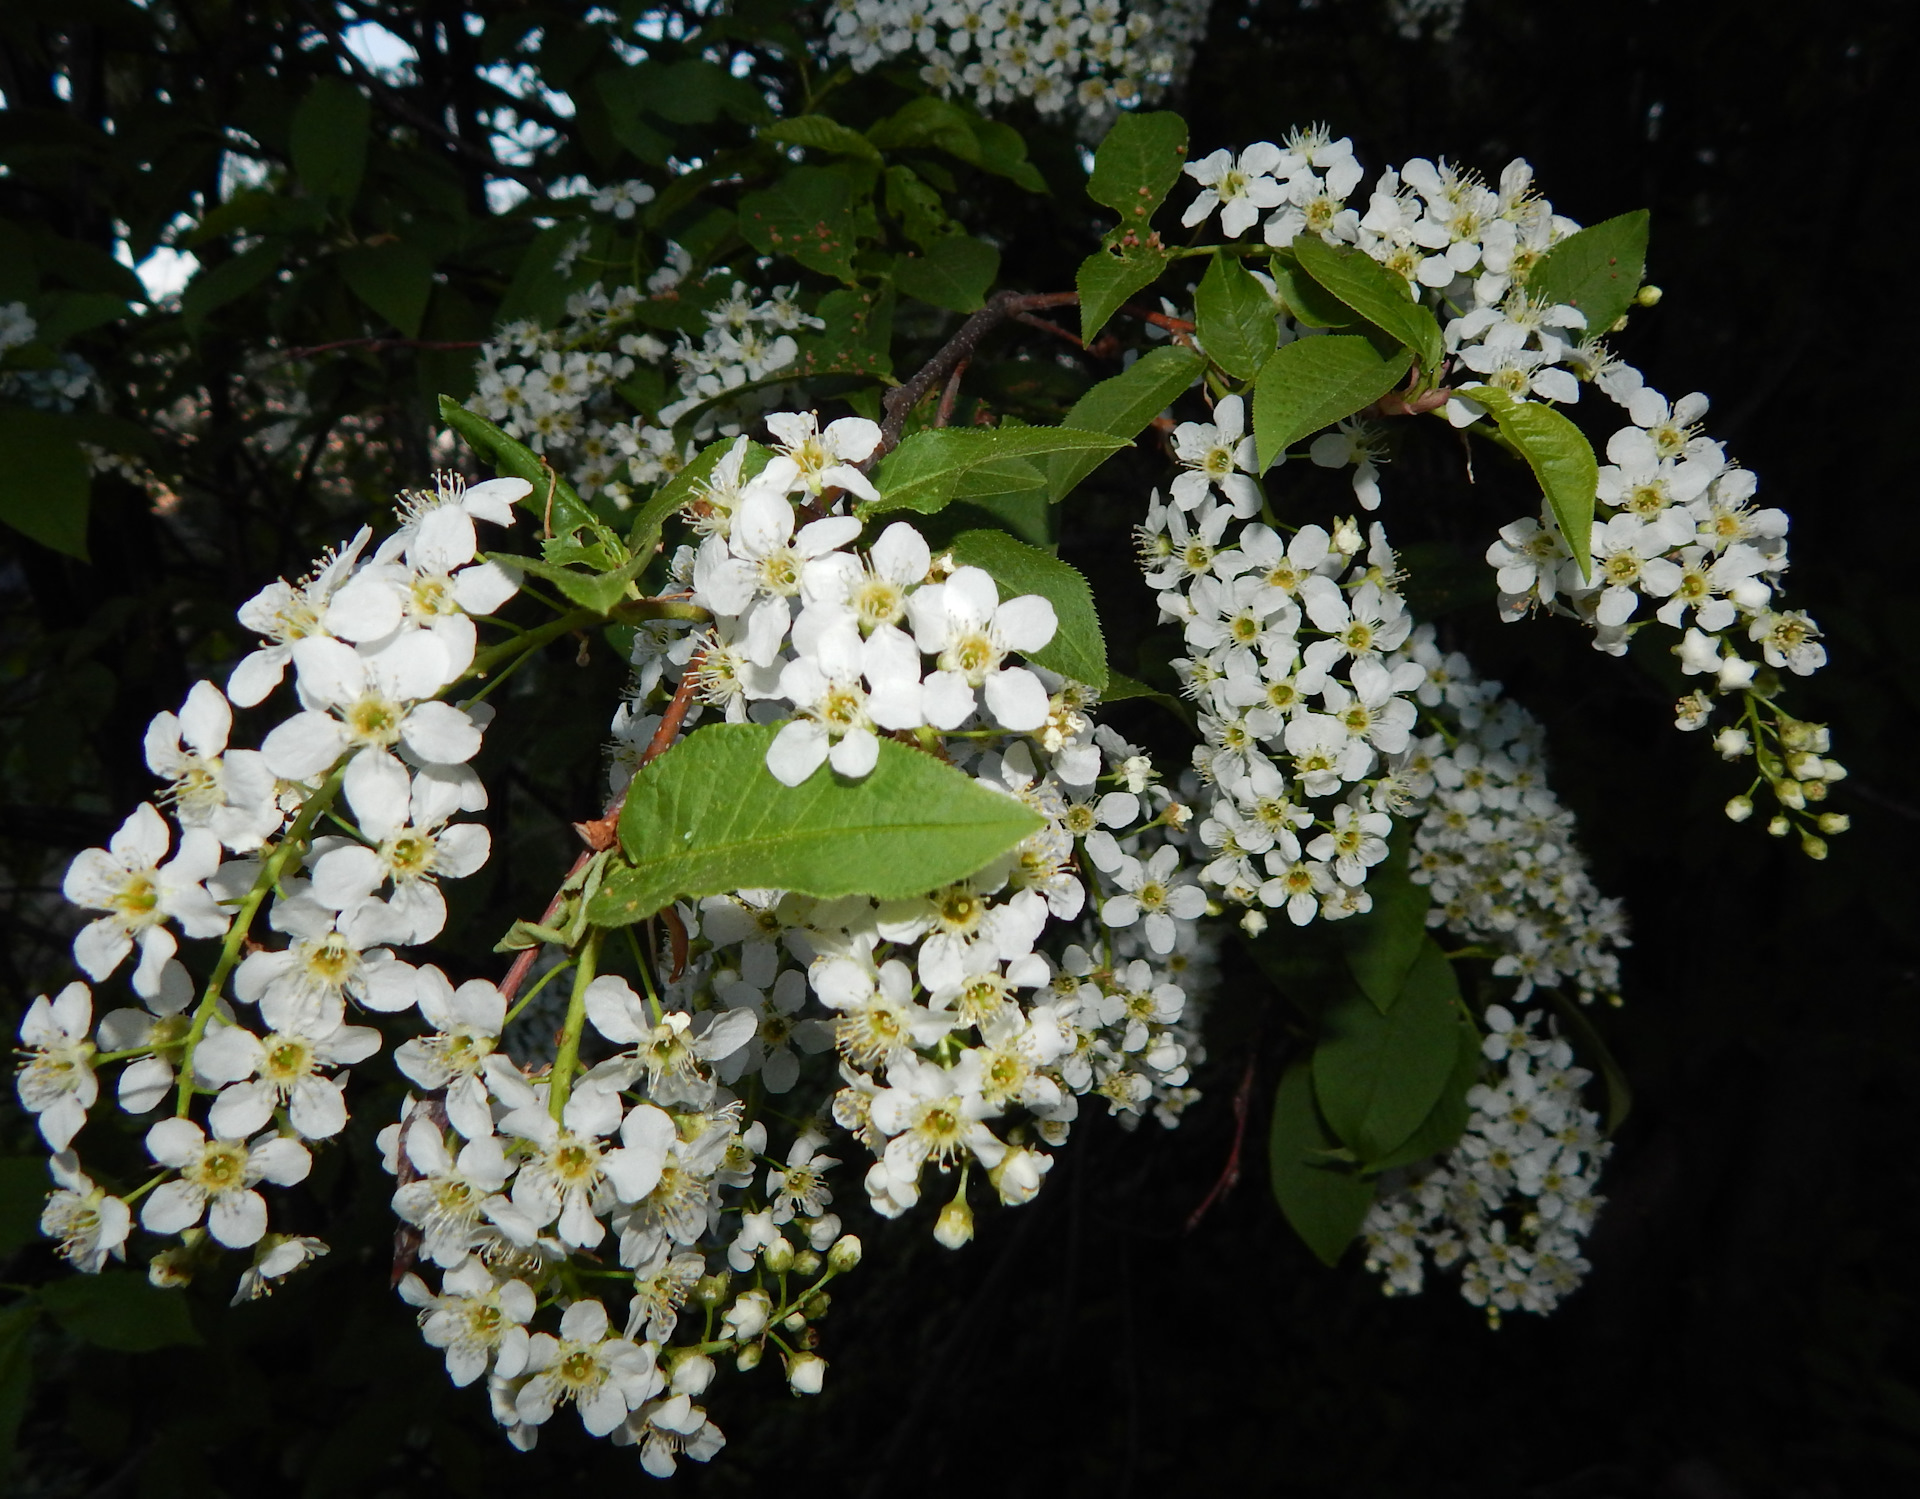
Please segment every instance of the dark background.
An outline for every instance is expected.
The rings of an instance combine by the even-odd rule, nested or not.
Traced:
[[[1419,1299],[1388,1301],[1355,1265],[1323,1270],[1289,1233],[1264,1186],[1263,1114],[1289,1038],[1255,979],[1231,965],[1198,1107],[1175,1134],[1087,1124],[1034,1206],[983,1217],[979,1241],[959,1255],[850,1211],[870,1250],[822,1330],[831,1373],[821,1399],[791,1401],[773,1377],[723,1381],[712,1406],[732,1445],[672,1482],[686,1492],[1152,1494],[1170,1488],[1367,1496],[1853,1496],[1920,1486],[1920,1361],[1913,1350],[1914,1098],[1920,1066],[1911,852],[1920,801],[1910,775],[1920,651],[1912,615],[1912,246],[1914,29],[1907,6],[1798,7],[1632,0],[1603,7],[1471,0],[1450,40],[1399,37],[1373,2],[1220,5],[1183,101],[1196,154],[1322,118],[1353,138],[1368,172],[1417,153],[1497,168],[1524,153],[1555,207],[1587,223],[1642,205],[1654,211],[1649,277],[1667,293],[1619,342],[1669,395],[1700,387],[1717,400],[1708,425],[1794,519],[1791,597],[1826,626],[1832,665],[1788,700],[1835,727],[1835,752],[1853,771],[1830,804],[1855,819],[1823,866],[1717,812],[1739,783],[1699,738],[1674,733],[1664,660],[1607,660],[1556,621],[1504,628],[1480,605],[1444,614],[1443,628],[1548,723],[1557,786],[1579,812],[1602,889],[1625,896],[1635,924],[1621,1010],[1598,1017],[1637,1090],[1603,1186],[1588,1285],[1550,1319],[1513,1315],[1495,1332],[1440,1279]],[[354,1244],[379,1244],[383,1191],[334,1152],[329,1238],[346,1248],[269,1302],[203,1324],[208,1346],[132,1358],[52,1343],[23,1435],[19,1493],[548,1494],[590,1481],[623,1493],[651,1481],[562,1416],[525,1458],[492,1433],[478,1391],[453,1392]],[[1472,487],[1438,445],[1405,453],[1385,481],[1396,539],[1480,539],[1522,508],[1497,475]],[[1235,1140],[1231,1096],[1250,1066],[1254,1078],[1241,1184],[1189,1232],[1187,1218],[1221,1173]],[[1116,526],[1091,523],[1062,539],[1104,590],[1120,586]],[[33,1249],[11,1274],[44,1274]]]

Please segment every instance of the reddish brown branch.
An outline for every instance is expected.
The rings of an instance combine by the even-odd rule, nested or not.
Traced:
[[[376,337],[363,337],[295,348],[284,352],[273,362],[278,364],[345,349],[365,349],[376,351],[391,349],[413,349],[433,351],[464,350],[478,349],[483,346],[481,341],[450,341]]]
[[[1002,291],[990,298],[986,306],[971,315],[951,339],[908,381],[888,392],[883,400],[882,442],[868,462],[872,463],[899,444],[907,416],[933,389],[945,382],[956,367],[972,358],[985,338],[1001,322],[1025,312],[1078,303],[1078,292],[1027,294]]]
[[[934,424],[936,428],[944,428],[949,424],[956,404],[961,382],[970,362],[963,359],[953,370],[945,386],[937,412]]]
[[[1044,331],[1064,340],[1077,348],[1084,350],[1088,347],[1078,336],[1054,323],[1026,312],[1013,313],[1013,319],[1029,327]]]
[[[1238,1182],[1241,1172],[1241,1159],[1248,1120],[1257,1053],[1250,1051],[1241,1080],[1233,1100],[1235,1127],[1230,1153],[1221,1175],[1207,1195],[1188,1218],[1185,1229],[1189,1232],[1194,1231],[1210,1208],[1229,1193]]]

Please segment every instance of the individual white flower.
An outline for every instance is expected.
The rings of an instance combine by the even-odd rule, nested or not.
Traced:
[[[1357,418],[1346,418],[1339,422],[1337,428],[1316,438],[1309,448],[1310,459],[1317,466],[1329,468],[1354,467],[1353,487],[1356,498],[1364,510],[1377,510],[1380,504],[1378,463],[1384,460],[1384,441],[1380,434],[1365,421]]]
[[[408,933],[395,939],[412,946],[432,941],[445,928],[446,906],[437,881],[467,877],[483,867],[491,851],[491,834],[478,823],[444,824],[461,806],[460,788],[448,780],[423,773],[412,777],[402,822],[388,820],[394,808],[384,786],[375,806],[361,813],[360,830],[377,843],[372,846],[344,842],[321,853],[312,865],[312,887],[317,900],[344,910],[365,901],[390,880],[395,888],[385,904]]]
[[[252,1141],[219,1137],[209,1140],[199,1124],[188,1118],[168,1118],[154,1125],[145,1136],[148,1153],[156,1162],[180,1172],[178,1178],[164,1182],[149,1195],[141,1211],[141,1225],[162,1235],[179,1234],[206,1219],[212,1238],[229,1248],[249,1248],[266,1232],[266,1203],[253,1186],[263,1180],[282,1186],[292,1186],[305,1179],[311,1167],[311,1154],[295,1139],[267,1134]]]
[[[803,591],[809,613],[816,609],[843,611],[852,616],[864,636],[888,626],[901,626],[907,619],[907,594],[926,580],[932,561],[929,545],[916,529],[903,521],[888,526],[875,541],[864,564],[847,552],[830,552],[808,563],[803,574]]]
[[[514,1407],[518,1420],[534,1425],[545,1423],[559,1404],[573,1401],[589,1434],[603,1437],[620,1425],[630,1412],[662,1389],[665,1384],[655,1366],[653,1348],[612,1335],[604,1305],[595,1299],[575,1301],[562,1315],[559,1337],[537,1332],[531,1339],[524,1371],[531,1375],[516,1396]]]
[[[175,937],[164,923],[176,920],[190,938],[218,937],[228,929],[228,919],[203,884],[220,866],[219,840],[206,829],[189,829],[182,834],[177,855],[162,865],[170,843],[168,824],[150,804],[143,804],[129,816],[104,849],[87,849],[75,857],[65,876],[62,893],[71,904],[108,913],[84,926],[72,945],[76,963],[97,982],[110,976],[138,942],[141,956],[133,977],[135,992],[146,998],[159,993],[166,965],[178,948]]]
[[[163,712],[155,717],[145,735],[145,756],[151,771],[170,782],[161,799],[172,806],[182,828],[207,828],[235,853],[254,850],[283,823],[283,815],[276,801],[277,780],[258,751],[227,748],[233,714],[226,698],[211,682],[196,682],[179,715]]]
[[[241,624],[267,638],[267,642],[241,661],[228,680],[227,693],[232,702],[245,708],[257,705],[280,683],[297,642],[323,634],[321,619],[334,592],[347,580],[373,531],[364,526],[343,549],[323,555],[310,576],[296,585],[277,580],[247,602],[237,614]]]
[[[518,590],[518,579],[497,563],[475,561],[478,543],[471,515],[459,504],[444,504],[428,509],[399,548],[391,537],[370,564],[360,569],[333,597],[322,620],[328,633],[356,643],[381,642],[405,626],[429,631],[446,652],[448,679],[459,676],[471,665],[477,640],[473,617],[496,613]]]
[[[521,1279],[496,1280],[479,1259],[470,1257],[446,1273],[438,1296],[432,1293],[418,1275],[408,1274],[399,1287],[401,1298],[419,1309],[423,1337],[430,1346],[444,1350],[448,1376],[457,1387],[470,1384],[492,1365],[497,1375],[511,1380],[526,1368],[530,1339],[525,1327],[536,1311],[536,1297]]]
[[[668,1398],[644,1402],[613,1435],[614,1443],[622,1445],[637,1443],[641,1446],[641,1465],[648,1474],[661,1478],[673,1476],[679,1456],[706,1463],[724,1447],[727,1438],[685,1391]]]
[[[740,616],[753,609],[747,623],[748,657],[758,665],[771,665],[791,619],[790,598],[800,592],[806,563],[855,539],[861,528],[856,518],[831,516],[810,523],[794,533],[794,507],[765,471],[748,485],[727,537],[709,536],[696,555],[693,574],[695,600],[718,614]]]
[[[714,1090],[703,1066],[738,1051],[756,1032],[757,1018],[752,1010],[705,1011],[697,1019],[682,1011],[667,1011],[656,1024],[631,987],[615,975],[601,975],[589,986],[585,999],[588,1019],[601,1035],[619,1045],[634,1045],[636,1049],[602,1062],[593,1074],[623,1088],[639,1073],[645,1071],[649,1096],[657,1103],[689,1102],[704,1106]]]
[[[505,1023],[506,1001],[494,983],[473,979],[455,989],[438,968],[424,964],[415,971],[415,991],[420,1014],[437,1033],[408,1039],[395,1050],[395,1063],[407,1078],[430,1093],[443,1090],[448,1119],[464,1138],[473,1139],[491,1134],[492,1121],[484,1072]]]
[[[988,711],[1002,727],[1019,733],[1038,729],[1051,713],[1047,688],[1031,671],[1002,664],[1009,651],[1030,655],[1050,643],[1058,627],[1052,604],[1036,594],[1001,601],[993,578],[980,568],[962,566],[943,582],[919,589],[908,600],[915,642],[921,651],[937,657],[938,669],[925,679],[922,702],[927,721],[942,729],[957,729],[976,708],[975,689],[983,690]]]
[[[838,487],[869,501],[880,499],[880,493],[855,465],[871,457],[883,438],[878,424],[863,417],[842,417],[820,430],[815,412],[770,414],[765,422],[777,440],[776,455],[761,477],[784,492],[801,491],[817,498],[827,487]]]
[[[871,772],[879,757],[876,729],[893,730],[917,727],[922,721],[920,659],[913,642],[895,628],[879,629],[863,640],[852,618],[829,619],[818,639],[806,641],[801,654],[781,671],[779,694],[794,703],[800,715],[785,725],[769,746],[765,759],[770,772],[785,785],[797,786],[827,760],[839,774],[858,780]]]
[[[808,994],[805,976],[795,968],[774,974],[776,956],[769,944],[753,944],[743,953],[740,975],[730,980],[723,978],[715,985],[716,996],[727,1008],[751,1011],[756,1021],[757,1031],[737,1051],[716,1060],[716,1075],[730,1086],[745,1072],[758,1072],[769,1094],[786,1094],[798,1079],[800,1063],[791,1046],[810,1052],[823,1051],[832,1045],[831,1030],[822,1020],[796,1020]]]
[[[1213,410],[1213,423],[1181,423],[1174,433],[1174,449],[1185,470],[1174,479],[1171,488],[1172,503],[1184,512],[1200,505],[1211,489],[1217,488],[1227,501],[1236,517],[1245,519],[1258,513],[1262,502],[1260,489],[1253,476],[1259,472],[1254,439],[1246,428],[1244,400],[1234,394],[1221,399]]]
[[[234,1306],[270,1295],[286,1277],[330,1252],[330,1248],[323,1240],[308,1236],[284,1236],[269,1234],[256,1245],[253,1263],[240,1275],[230,1304]]]
[[[1101,909],[1101,921],[1111,928],[1125,928],[1141,920],[1151,949],[1163,955],[1174,950],[1177,920],[1195,920],[1206,911],[1207,897],[1199,886],[1174,879],[1180,868],[1180,851],[1172,845],[1163,845],[1144,861],[1126,856],[1110,877],[1121,893],[1108,897]]]
[[[611,212],[615,218],[623,221],[633,218],[638,208],[652,201],[656,197],[655,189],[645,181],[631,180],[603,185],[595,191],[590,201],[593,211],[601,213]]]
[[[1238,238],[1258,220],[1262,211],[1282,203],[1286,190],[1274,177],[1292,175],[1303,163],[1271,142],[1255,142],[1236,157],[1226,149],[1217,150],[1201,160],[1187,163],[1182,170],[1203,188],[1182,214],[1182,224],[1189,228],[1201,223],[1219,206],[1222,231],[1228,238]]]
[[[337,997],[325,1005],[289,1004],[266,1036],[256,1036],[242,1025],[211,1027],[194,1052],[194,1070],[204,1081],[224,1085],[208,1114],[208,1124],[218,1136],[239,1138],[265,1127],[277,1108],[286,1107],[293,1130],[307,1139],[326,1139],[343,1129],[348,1119],[340,1080],[318,1070],[361,1062],[378,1051],[381,1039],[376,1029],[343,1025],[343,1007]]]
[[[580,1086],[569,1097],[562,1122],[554,1120],[542,1103],[512,1111],[499,1122],[503,1131],[529,1141],[534,1151],[516,1176],[511,1199],[539,1228],[557,1221],[561,1242],[587,1249],[599,1244],[606,1233],[597,1212],[609,1210],[615,1201],[635,1202],[646,1197],[658,1182],[675,1132],[671,1117],[650,1104],[636,1105],[622,1120],[618,1096],[593,1086]],[[619,1126],[621,1145],[607,1150],[600,1140]]]
[[[1361,810],[1345,801],[1334,808],[1332,829],[1319,835],[1305,848],[1309,857],[1331,865],[1335,878],[1347,885],[1358,886],[1365,880],[1367,869],[1383,861],[1388,855],[1387,835],[1391,832],[1392,820],[1387,814]]]
[[[838,1159],[819,1153],[826,1141],[812,1132],[802,1132],[790,1147],[784,1168],[769,1166],[765,1186],[772,1199],[772,1221],[778,1224],[790,1222],[797,1214],[809,1218],[818,1218],[832,1201],[832,1193],[825,1180],[825,1172],[840,1163]]]
[[[397,962],[383,944],[401,939],[408,929],[383,903],[363,900],[341,911],[317,899],[306,885],[288,880],[286,897],[273,902],[268,925],[292,938],[285,949],[251,951],[234,973],[233,993],[242,1003],[257,1004],[277,1018],[301,1008],[326,1011],[346,997],[374,1010],[395,1011],[410,1007],[417,1000],[411,966]]]
[[[54,999],[43,995],[32,1002],[18,1031],[27,1051],[16,1082],[21,1104],[36,1117],[40,1133],[55,1152],[63,1152],[86,1122],[87,1111],[97,1099],[98,1085],[91,1063],[96,1049],[89,1037],[92,1027],[91,992],[84,983],[69,983]]]
[[[1681,581],[1681,569],[1663,555],[1671,543],[1664,528],[1624,512],[1603,523],[1593,522],[1591,552],[1596,582],[1603,585],[1594,617],[1603,626],[1621,626],[1632,616],[1642,593],[1664,598],[1672,593]]]
[[[39,1221],[42,1234],[59,1242],[57,1252],[80,1272],[98,1274],[109,1258],[124,1259],[124,1245],[131,1229],[132,1215],[126,1202],[107,1193],[81,1171],[78,1156],[64,1149],[50,1158],[49,1169],[58,1187],[49,1196]]]
[[[857,1066],[870,1067],[890,1061],[914,1047],[935,1044],[953,1028],[954,1019],[913,1002],[913,972],[903,960],[891,959],[875,969],[871,964],[840,955],[816,961],[809,972],[809,982],[820,1002],[839,1016],[834,1025],[834,1039],[842,1055]]]
[[[500,1139],[488,1132],[464,1142],[457,1157],[450,1153],[441,1131],[428,1119],[418,1117],[406,1128],[405,1145],[407,1157],[420,1176],[396,1189],[391,1203],[396,1216],[422,1230],[421,1253],[431,1262],[449,1269],[460,1264],[474,1243],[489,1199],[502,1190],[511,1173]]]
[[[888,1066],[888,1086],[874,1097],[871,1107],[872,1123],[888,1137],[882,1162],[888,1175],[899,1182],[914,1182],[927,1162],[947,1171],[970,1155],[989,1168],[999,1163],[1007,1148],[982,1121],[997,1111],[981,1094],[980,1064],[977,1052],[965,1050],[951,1069],[907,1054]]]

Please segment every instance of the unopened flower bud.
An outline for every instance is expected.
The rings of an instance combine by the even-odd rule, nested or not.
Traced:
[[[793,1267],[794,1259],[794,1250],[790,1242],[783,1236],[778,1236],[762,1252],[762,1261],[766,1268],[776,1274],[784,1273]]]
[[[817,1218],[800,1220],[809,1243],[814,1250],[825,1253],[840,1236],[841,1221],[838,1215],[829,1212]]]
[[[1265,932],[1269,924],[1267,918],[1263,912],[1256,910],[1248,910],[1240,920],[1241,929],[1251,938],[1257,938]]]
[[[1785,837],[1792,829],[1791,821],[1783,816],[1774,816],[1767,825],[1767,832],[1773,837]]]
[[[711,1309],[717,1306],[727,1298],[731,1276],[728,1271],[722,1271],[702,1277],[695,1283],[692,1293],[694,1300],[704,1308]]]
[[[1354,518],[1344,517],[1337,521],[1330,538],[1330,550],[1349,557],[1359,553],[1365,545],[1364,538]]]
[[[177,1246],[155,1255],[150,1261],[148,1275],[151,1284],[162,1289],[180,1289],[190,1284],[194,1274],[194,1253],[188,1246]]]
[[[809,1323],[826,1317],[831,1307],[831,1299],[827,1292],[816,1292],[807,1298],[800,1309]]]
[[[1819,756],[1809,751],[1800,751],[1788,755],[1787,764],[1790,771],[1798,780],[1809,780],[1823,778],[1823,762]]]
[[[796,1336],[804,1332],[807,1326],[807,1319],[801,1311],[796,1310],[782,1319],[781,1325],[787,1333]]]
[[[1663,289],[1656,285],[1648,284],[1640,287],[1634,295],[1634,300],[1637,305],[1649,308],[1658,305],[1663,296]]]
[[[704,1393],[718,1370],[711,1359],[695,1350],[678,1350],[669,1358],[670,1395],[684,1394],[695,1397]]]
[[[861,1242],[857,1236],[849,1234],[841,1237],[832,1245],[827,1258],[828,1267],[837,1273],[845,1273],[851,1271],[860,1263],[862,1252]]]
[[[1848,815],[1839,813],[1822,813],[1817,820],[1821,832],[1832,835],[1844,832],[1850,827],[1850,819]]]
[[[1806,799],[1801,785],[1798,781],[1782,780],[1774,783],[1773,788],[1776,798],[1782,805],[1795,810],[1803,809]]]
[[[771,1309],[770,1299],[764,1291],[755,1290],[742,1294],[723,1315],[723,1324],[735,1341],[746,1343],[757,1339],[766,1331]]]
[[[795,1273],[804,1277],[811,1277],[819,1271],[822,1263],[821,1256],[811,1248],[797,1250],[793,1259],[793,1269]]]
[[[812,1353],[799,1353],[786,1358],[786,1372],[790,1387],[795,1395],[814,1395],[819,1393],[822,1387],[827,1366],[825,1360]]]
[[[1810,858],[1817,860],[1824,860],[1829,852],[1825,840],[1811,833],[1807,833],[1802,835],[1801,844],[1802,851]]]
[[[763,1345],[759,1343],[750,1343],[740,1349],[735,1359],[736,1369],[743,1373],[749,1372],[756,1367],[763,1357]]]
[[[1753,815],[1754,805],[1750,797],[1743,795],[1737,795],[1728,800],[1725,806],[1725,815],[1738,824],[1747,820]]]
[[[1713,746],[1723,759],[1733,761],[1745,756],[1751,751],[1751,736],[1745,728],[1729,727],[1721,730],[1714,738]]]
[[[1828,794],[1828,783],[1824,780],[1812,780],[1799,783],[1802,795],[1806,802],[1817,802],[1825,800]]]
[[[941,1210],[935,1225],[934,1236],[939,1243],[950,1249],[959,1249],[973,1238],[973,1216],[970,1208],[963,1197],[957,1196]]]

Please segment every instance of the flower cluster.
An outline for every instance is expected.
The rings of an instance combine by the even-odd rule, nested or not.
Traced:
[[[1042,115],[1054,115],[1076,105],[1088,134],[1096,137],[1116,110],[1153,102],[1184,75],[1205,28],[1206,7],[1197,0],[858,0],[831,0],[827,52],[863,72],[902,55],[921,57],[920,78],[940,95],[969,94],[983,111],[1028,98]]]
[[[110,1011],[94,1028],[92,990],[81,982],[31,1006],[20,1032],[26,1053],[17,1088],[53,1150],[56,1183],[42,1225],[76,1266],[93,1271],[124,1250],[133,1223],[181,1242],[154,1259],[154,1279],[179,1284],[213,1246],[257,1250],[245,1295],[257,1294],[326,1246],[269,1235],[261,1182],[290,1186],[308,1174],[311,1143],[335,1138],[347,1123],[342,1071],[379,1050],[379,1031],[347,1022],[350,1009],[389,1013],[410,1008],[437,974],[402,962],[393,949],[433,940],[447,917],[438,882],[474,873],[489,855],[487,830],[454,817],[485,808],[485,791],[470,767],[486,716],[440,700],[475,659],[475,622],[515,594],[515,579],[477,556],[476,519],[504,525],[527,483],[501,479],[470,488],[444,478],[433,492],[406,496],[400,529],[369,556],[365,530],[298,584],[274,583],[241,609],[240,622],[266,639],[234,671],[225,691],[200,681],[178,713],[161,713],[146,733],[146,758],[165,789],[130,816],[104,849],[83,850],[66,873],[65,898],[92,916],[74,940],[74,960],[95,985],[110,980],[131,957],[134,1005]],[[100,1092],[96,1068],[121,1063],[115,1096],[129,1114],[148,1114],[171,1096],[176,1109],[146,1132],[146,1150],[159,1171],[138,1190],[118,1198],[91,1181],[72,1146]],[[230,745],[234,708],[260,705],[292,666],[298,703],[253,750]],[[178,955],[180,936],[224,940],[202,985]],[[254,942],[251,925],[263,906],[279,947]]]
[[[595,286],[570,297],[566,322],[551,330],[526,321],[505,325],[482,347],[472,408],[555,463],[584,498],[605,494],[622,510],[631,503],[634,489],[654,487],[681,470],[694,448],[675,439],[673,428],[691,415],[694,439],[738,431],[737,420],[778,400],[778,389],[755,384],[793,366],[800,353],[794,334],[824,325],[797,305],[792,287],[765,294],[736,280],[707,307],[698,343],[684,332],[670,345],[647,313],[680,300],[690,262],[680,247],[669,245],[667,263],[641,288]],[[638,414],[620,387],[647,367],[673,376],[672,392],[651,415]],[[633,201],[631,192],[612,207],[615,213]],[[710,409],[734,392],[724,412]]]
[[[1599,1168],[1612,1149],[1601,1136],[1599,1116],[1581,1104],[1580,1087],[1591,1075],[1574,1064],[1567,1041],[1541,1029],[1538,1009],[1517,1016],[1496,1004],[1486,1010],[1485,1079],[1468,1092],[1469,1120],[1461,1140],[1443,1161],[1394,1175],[1363,1224],[1368,1268],[1383,1276],[1387,1294],[1413,1294],[1424,1286],[1427,1255],[1438,1270],[1460,1266],[1462,1296],[1497,1325],[1505,1311],[1551,1312],[1591,1268],[1579,1248],[1603,1200],[1593,1193]]]
[[[1202,188],[1183,216],[1190,227],[1219,212],[1224,234],[1237,239],[1259,224],[1269,245],[1287,247],[1302,233],[1361,250],[1402,277],[1443,326],[1449,386],[1444,415],[1456,427],[1472,426],[1488,415],[1478,387],[1515,402],[1576,403],[1585,384],[1594,384],[1628,415],[1605,442],[1590,543],[1591,571],[1584,574],[1549,507],[1504,527],[1486,555],[1498,574],[1503,617],[1515,621],[1539,607],[1592,625],[1596,650],[1622,655],[1634,633],[1655,622],[1682,634],[1674,650],[1683,672],[1704,682],[1676,705],[1680,728],[1704,728],[1723,699],[1733,704],[1733,719],[1714,741],[1726,759],[1755,758],[1754,782],[1726,810],[1737,821],[1752,815],[1752,793],[1766,783],[1781,810],[1768,823],[1776,837],[1799,831],[1806,853],[1825,856],[1824,836],[1846,829],[1846,816],[1817,809],[1845,768],[1828,756],[1826,728],[1794,718],[1776,703],[1782,673],[1807,676],[1825,663],[1819,628],[1806,613],[1778,607],[1789,520],[1782,511],[1753,505],[1758,481],[1700,429],[1709,404],[1698,392],[1670,401],[1610,349],[1578,309],[1529,296],[1529,275],[1554,245],[1579,229],[1536,193],[1529,164],[1515,159],[1491,185],[1469,170],[1419,157],[1380,174],[1364,209],[1349,205],[1364,177],[1348,141],[1315,127],[1233,153],[1222,149],[1184,169]],[[1329,466],[1355,465],[1355,489],[1368,509],[1377,504],[1376,445],[1364,423],[1345,423],[1314,445],[1313,459]],[[1651,306],[1659,291],[1643,287],[1637,300]]]

